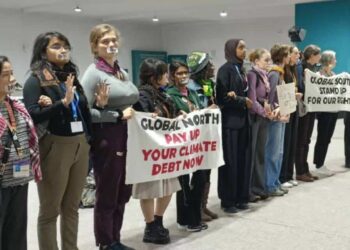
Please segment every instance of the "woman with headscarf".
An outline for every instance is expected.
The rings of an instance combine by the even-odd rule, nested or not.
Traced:
[[[217,76],[217,84],[216,89],[217,97],[217,101],[222,113],[222,132],[224,156],[225,165],[219,168],[218,187],[218,191],[222,209],[227,213],[236,213],[238,209],[248,209],[250,178],[251,167],[249,163],[249,126],[248,111],[252,106],[252,102],[247,96],[248,87],[245,73],[242,68],[246,53],[246,43],[241,39],[229,39],[225,45],[225,57],[227,62],[219,68]]]

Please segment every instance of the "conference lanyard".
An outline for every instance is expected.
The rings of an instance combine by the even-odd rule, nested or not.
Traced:
[[[78,107],[79,103],[79,96],[75,91],[73,100],[70,104],[70,107],[72,112],[73,120],[76,121],[78,120],[78,111],[79,105]],[[66,87],[62,84],[60,84],[61,88],[66,92]]]
[[[22,149],[20,143],[18,139],[17,132],[17,126],[13,109],[11,104],[7,100],[4,102],[9,116],[9,121],[5,120],[9,129],[13,142],[16,151],[18,156],[21,157],[22,157]]]

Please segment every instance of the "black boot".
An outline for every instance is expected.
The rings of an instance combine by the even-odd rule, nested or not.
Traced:
[[[153,221],[149,223],[146,223],[146,227],[144,231],[144,233],[143,242],[147,243],[162,244],[167,244],[171,241],[170,240],[169,234],[165,234],[161,227],[158,226],[155,222],[156,221]]]
[[[169,236],[169,230],[163,226],[163,216],[154,215],[154,223],[159,227],[161,231],[163,231],[164,234]]]

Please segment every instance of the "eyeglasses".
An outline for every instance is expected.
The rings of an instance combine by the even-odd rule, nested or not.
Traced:
[[[176,72],[175,75],[178,76],[185,76],[189,75],[189,72],[187,71],[184,71],[180,72]]]
[[[63,47],[66,51],[70,51],[71,50],[70,46],[66,45],[56,44],[54,44],[49,47],[49,48],[53,50],[61,50]]]

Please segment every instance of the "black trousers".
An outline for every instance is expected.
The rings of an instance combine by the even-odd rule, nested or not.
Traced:
[[[25,185],[5,188],[1,188],[2,196],[1,204],[0,209],[0,250],[27,250],[27,208],[28,188],[28,184]]]
[[[299,118],[298,130],[297,143],[297,147],[296,151],[295,160],[296,173],[297,175],[301,175],[305,174],[309,172],[309,167],[307,162],[307,158],[309,149],[309,145],[311,141],[311,137],[313,130],[315,118],[315,113],[308,113],[304,116]]]
[[[333,135],[335,129],[336,123],[338,117],[338,113],[333,113],[324,112],[316,114],[318,122],[317,127],[317,138],[314,153],[314,163],[317,169],[323,166],[325,161],[326,156],[328,149],[329,144]]]
[[[344,121],[345,129],[344,136],[344,140],[345,158],[345,166],[350,168],[350,112],[344,112]]]
[[[250,187],[250,181],[251,169],[250,158],[249,127],[244,127],[238,130],[223,128],[222,132],[223,144],[223,149],[225,165],[220,167],[218,171],[218,194],[221,201],[221,207],[229,207],[234,206],[238,203],[246,203],[249,201]]]
[[[298,114],[299,113],[295,112],[291,114],[290,113],[290,118],[289,123],[286,124],[284,140],[284,148],[282,165],[279,179],[281,183],[284,183],[289,181],[293,179],[294,167],[296,150],[297,146],[298,124]]]
[[[201,221],[201,209],[202,197],[205,183],[206,183],[206,171],[197,171],[192,174],[192,177],[190,181],[190,175],[184,175],[179,177],[179,181],[182,188],[181,190],[177,192],[176,198],[177,206],[177,223],[181,225],[185,225],[196,226],[200,225]]]

